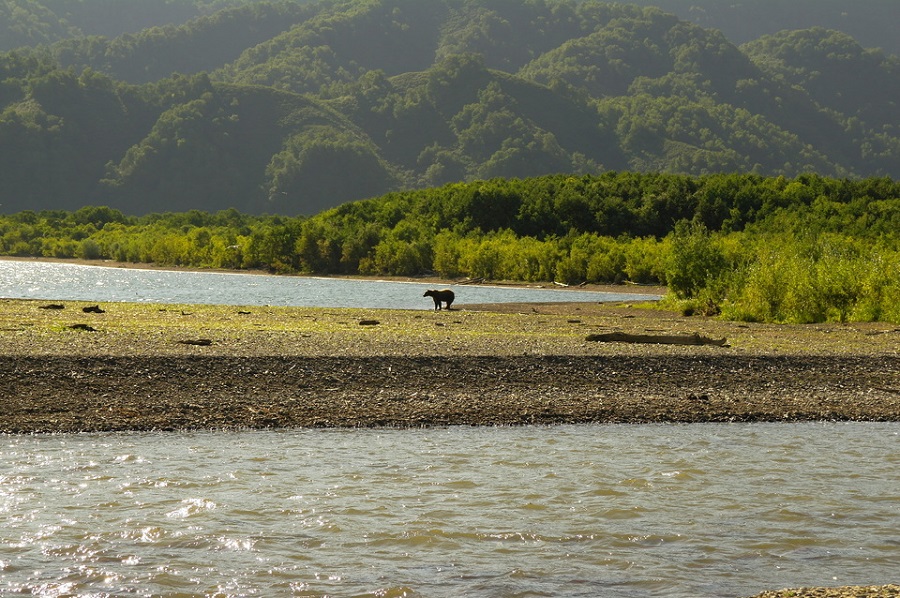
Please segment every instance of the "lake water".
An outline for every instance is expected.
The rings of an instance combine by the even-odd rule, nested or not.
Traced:
[[[328,278],[262,275],[238,273],[167,271],[82,265],[61,263],[0,260],[0,297],[16,298],[117,302],[144,302],[204,304],[390,308],[405,309],[433,309],[432,299],[421,296],[427,288],[434,288],[434,284]],[[457,292],[457,303],[528,302],[654,300],[659,296],[592,292],[570,289],[549,289],[475,285],[450,285]]]
[[[451,597],[595,596],[738,597],[785,586],[897,583],[900,569],[900,423],[794,423],[790,424],[616,425],[503,428],[456,427],[420,430],[304,430],[191,433],[0,436],[0,595],[60,596],[298,596]],[[0,260],[0,296],[65,300],[344,306],[431,308],[419,284],[137,270]],[[596,293],[466,286],[459,289],[460,303],[611,299]]]
[[[457,427],[419,430],[309,430],[215,433],[0,436],[0,590],[4,594],[55,596],[294,596],[449,597],[594,596],[738,597],[785,586],[895,583],[900,566],[900,426],[889,423],[805,423],[797,424],[606,425],[506,428]]]

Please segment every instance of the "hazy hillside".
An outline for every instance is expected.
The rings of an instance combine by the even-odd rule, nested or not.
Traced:
[[[135,32],[151,27],[182,23],[203,13],[206,9],[201,3],[193,0],[142,0],[138,2],[129,2],[126,10],[121,0],[1,0],[0,5],[0,51],[6,51],[17,47],[51,43],[67,38],[91,35],[101,35],[113,37],[126,33]]]
[[[100,36],[113,37],[128,33],[136,33],[148,28],[182,24],[193,18],[214,13],[224,8],[251,3],[256,0],[10,0],[0,0],[0,51],[6,51],[19,47],[53,43],[64,39],[88,36]]]
[[[899,176],[900,150],[896,99],[900,94],[900,59],[864,47],[847,34],[819,27],[774,34],[736,46],[725,35],[655,8],[562,0],[331,0],[319,2],[219,2],[159,1],[155,15],[168,14],[172,24],[115,37],[86,36],[77,22],[77,7],[98,6],[86,0],[5,0],[0,7],[10,19],[4,31],[45,31],[51,44],[0,55],[0,212],[106,204],[131,214],[168,210],[235,208],[253,213],[311,214],[346,201],[407,189],[482,178],[632,170],[695,174],[738,172],[791,176],[807,171],[835,177]],[[37,27],[62,13],[61,5],[71,12],[53,27]],[[128,21],[119,4],[119,28]]]
[[[738,2],[728,2],[721,0],[630,0],[631,3],[643,6],[655,6],[702,26],[720,30],[734,43],[744,43],[762,36],[786,30],[819,27],[841,31],[853,37],[866,48],[879,48],[888,53],[900,56],[900,39],[897,35],[897,24],[900,20],[900,2],[893,0],[745,0]]]

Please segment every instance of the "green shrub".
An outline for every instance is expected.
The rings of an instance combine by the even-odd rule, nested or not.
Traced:
[[[93,239],[89,238],[88,239],[84,239],[78,244],[77,253],[77,257],[87,260],[101,259],[102,255],[101,249]],[[71,255],[67,256],[59,256],[62,257],[71,257]]]
[[[666,282],[670,291],[679,299],[695,298],[700,291],[712,283],[725,272],[727,265],[724,254],[714,243],[709,232],[703,224],[681,221],[676,226],[671,238],[671,243],[666,270]]]

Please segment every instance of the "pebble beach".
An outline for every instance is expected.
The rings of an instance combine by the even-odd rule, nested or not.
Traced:
[[[0,329],[0,390],[5,397],[0,432],[11,433],[303,427],[344,427],[529,424],[844,420],[897,421],[900,417],[900,328],[888,325],[781,326],[731,323],[620,304],[517,304],[465,306],[449,311],[432,311],[113,304],[94,307],[76,302],[56,304],[26,300],[3,300]],[[725,342],[723,346],[588,341],[590,336],[614,331],[677,338],[693,335]]]

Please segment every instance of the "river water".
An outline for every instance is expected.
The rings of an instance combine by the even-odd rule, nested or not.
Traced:
[[[294,596],[449,597],[597,596],[738,597],[785,586],[897,583],[900,569],[900,423],[792,423],[782,424],[611,425],[503,428],[454,427],[418,430],[300,430],[237,432],[0,436],[0,594],[54,596]],[[348,281],[117,269],[0,261],[0,296],[97,301],[140,301],[304,305],[312,294]],[[389,307],[425,308],[418,285],[353,281],[355,297],[391,297]],[[467,302],[502,301],[514,288],[464,287],[459,293]],[[527,300],[542,301],[552,293],[571,301],[577,292],[528,290]]]
[[[330,278],[262,275],[239,273],[166,271],[82,265],[63,263],[0,260],[0,297],[26,299],[42,299],[123,302],[148,302],[202,304],[388,308],[405,309],[433,309],[432,299],[421,296],[427,288],[434,288],[433,284]],[[526,302],[654,300],[659,296],[594,292],[571,289],[550,289],[476,285],[451,286],[457,294],[457,303]]]
[[[0,437],[0,581],[4,593],[52,596],[227,596],[618,596],[747,596],[767,588],[896,582],[900,564],[900,437],[896,423],[805,423],[718,425],[603,425],[506,428],[457,427],[419,430],[310,430],[160,434],[103,434]]]

